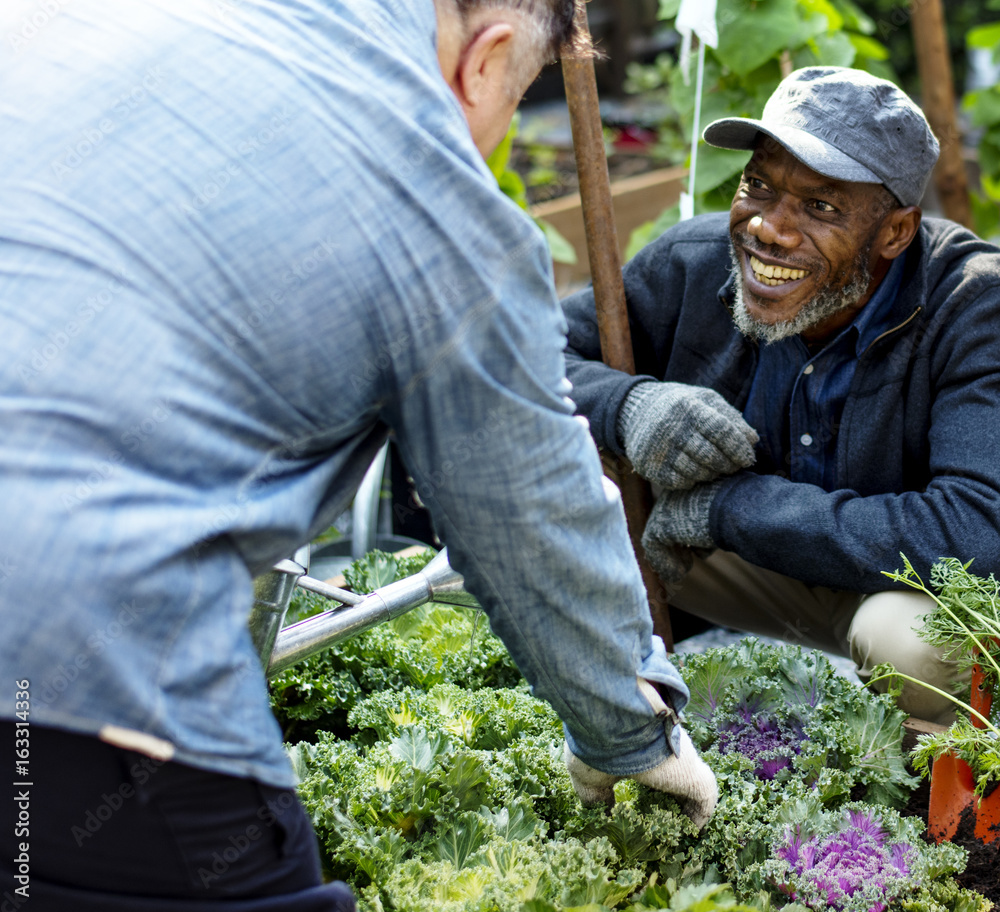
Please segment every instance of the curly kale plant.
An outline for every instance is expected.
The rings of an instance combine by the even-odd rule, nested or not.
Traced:
[[[734,753],[747,757],[754,763],[754,774],[760,779],[774,779],[780,770],[790,768],[793,757],[800,753],[806,736],[802,723],[795,718],[785,719],[779,718],[755,695],[750,695],[735,709],[733,717],[719,725],[717,747],[719,753],[724,755]]]
[[[884,804],[899,804],[912,782],[901,760],[901,716],[887,697],[876,696],[836,675],[821,654],[748,642],[686,659],[681,670],[693,693],[685,724],[718,778],[721,798],[715,814],[699,833],[672,797],[624,780],[615,786],[616,804],[611,811],[581,807],[562,759],[562,725],[550,705],[534,698],[500,643],[470,611],[431,604],[369,631],[285,673],[274,696],[279,717],[298,740],[287,748],[300,782],[298,790],[318,834],[326,877],[348,880],[358,897],[360,912],[713,912],[765,912],[840,909],[839,900],[809,885],[832,864],[846,809],[880,820],[889,852],[881,899],[851,894],[851,912],[904,903],[909,912],[988,912],[982,897],[960,889],[950,875],[961,868],[963,850],[920,844],[915,855],[890,847],[919,841]],[[385,560],[357,566],[356,587],[369,590],[390,581]],[[901,852],[912,885],[905,894],[893,892],[892,851]]]
[[[823,812],[802,823],[786,826],[783,835],[774,845],[771,859],[763,865],[770,881],[781,893],[810,908],[836,910],[840,912],[881,912],[907,898],[913,900],[923,886],[947,871],[960,871],[964,864],[964,850],[948,843],[933,847],[922,839],[918,822],[901,818],[891,810],[851,804],[841,812]]]
[[[840,676],[822,653],[791,646],[773,647],[749,637],[735,648],[719,649],[683,658],[682,672],[692,694],[685,712],[690,735],[700,749],[718,757],[713,766],[766,780],[777,779],[781,784],[797,778],[814,788],[828,804],[852,793],[879,804],[901,807],[918,781],[907,772],[902,745],[902,724],[906,716],[887,697],[875,695]]]
[[[613,909],[646,884],[647,866],[665,857],[692,827],[682,815],[667,812],[644,814],[625,804],[607,819],[602,811],[586,811],[579,806],[561,758],[561,725],[548,706],[521,692],[481,691],[464,694],[452,685],[440,685],[425,695],[413,690],[390,699],[374,695],[351,712],[357,723],[380,733],[378,741],[366,749],[320,735],[319,743],[290,749],[302,782],[298,790],[320,836],[327,875],[348,879],[359,893],[363,908],[452,912],[490,912],[536,901],[564,909],[596,903],[595,908]]]
[[[867,912],[883,912],[889,902],[895,899],[908,888],[916,847],[906,842],[890,842],[881,822],[870,812],[848,812],[843,827],[829,834],[804,838],[799,831],[790,831],[775,852],[776,860],[787,863],[787,876],[780,887],[793,898],[812,906],[818,903],[837,910],[860,906]]]
[[[491,631],[480,610],[429,602],[393,620],[333,646],[280,673],[270,681],[271,705],[288,741],[314,739],[317,731],[333,732],[349,739],[357,733],[346,721],[349,711],[369,694],[398,691],[413,686],[426,689],[443,682],[457,682],[470,688],[515,686],[523,679],[502,643]],[[357,592],[367,593],[420,570],[435,554],[430,550],[403,560],[375,550],[345,569],[346,584]],[[318,595],[296,588],[289,610],[289,624],[330,608],[332,603]]]

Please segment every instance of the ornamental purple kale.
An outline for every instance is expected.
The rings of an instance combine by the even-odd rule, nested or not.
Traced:
[[[917,848],[904,842],[892,842],[878,819],[870,811],[850,811],[846,816],[840,829],[828,834],[804,838],[791,828],[786,833],[786,840],[775,849],[774,856],[786,864],[786,877],[778,887],[793,899],[810,907],[865,912],[884,912],[890,902],[916,885],[911,876],[911,866],[917,854]]]
[[[875,694],[838,674],[822,653],[791,646],[768,646],[749,636],[738,646],[682,657],[681,671],[692,695],[684,712],[688,733],[718,775],[729,773],[783,784],[796,778],[809,787],[821,787],[823,803],[842,803],[847,795],[892,807],[902,807],[918,780],[907,771],[902,745],[902,724],[906,715],[894,706],[890,697]]]
[[[734,717],[720,725],[717,746],[719,753],[724,755],[737,752],[751,759],[755,765],[754,772],[758,779],[772,780],[779,771],[791,767],[791,757],[800,753],[805,734],[799,720],[778,718],[751,699],[736,706],[733,712]]]

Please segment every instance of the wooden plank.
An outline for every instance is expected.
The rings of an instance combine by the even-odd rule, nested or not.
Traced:
[[[968,179],[962,152],[962,138],[957,122],[953,79],[941,0],[911,0],[911,26],[921,83],[922,105],[932,129],[940,142],[940,156],[934,172],[934,185],[945,216],[967,227],[972,227],[971,210],[968,188]]]
[[[652,171],[626,178],[617,179],[611,183],[611,195],[620,257],[623,261],[630,237],[635,228],[658,217],[664,210],[676,204],[682,191],[686,188],[687,167],[672,167]],[[591,278],[587,249],[581,197],[579,192],[537,204],[529,210],[533,216],[547,220],[570,241],[578,255],[578,262],[573,266],[554,264],[557,288],[566,289],[588,282]]]
[[[947,726],[942,725],[918,719],[914,717],[908,717],[903,724],[904,733],[903,738],[903,751],[911,751],[915,745],[918,736],[924,734],[937,734],[946,730]]]
[[[621,267],[622,259],[614,204],[610,185],[593,59],[589,53],[578,54],[571,48],[564,48],[560,58],[570,119],[581,199],[585,241],[592,278],[603,362],[615,369],[627,373],[635,373],[633,354]],[[647,593],[654,633],[661,637],[668,651],[674,650],[665,589],[646,557],[641,545],[641,536],[652,507],[650,483],[623,465],[619,483],[629,533]],[[587,21],[584,5],[579,5],[576,11],[577,29],[586,35]]]

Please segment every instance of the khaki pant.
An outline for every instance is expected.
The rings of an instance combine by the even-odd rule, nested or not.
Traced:
[[[818,649],[853,659],[860,680],[867,681],[876,665],[890,661],[897,670],[949,692],[955,692],[956,664],[942,660],[939,651],[917,637],[920,619],[934,604],[928,596],[916,591],[886,591],[868,595],[813,586],[748,563],[733,553],[717,550],[705,559],[696,559],[693,568],[670,598],[670,604],[718,625]],[[908,714],[927,721],[949,724],[955,717],[954,703],[923,687],[907,682],[897,705]]]

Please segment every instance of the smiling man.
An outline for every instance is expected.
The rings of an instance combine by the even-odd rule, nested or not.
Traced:
[[[889,270],[890,263],[910,244],[920,222],[920,210],[915,206],[900,207],[888,190],[823,177],[776,144],[754,140],[758,154],[745,170],[742,185],[730,213],[735,285],[734,317],[741,332],[767,343],[800,334],[807,343],[821,342],[853,321]],[[805,207],[811,216],[804,225],[794,218],[794,207]],[[768,209],[776,210],[764,222]]]
[[[922,217],[920,205],[939,147],[920,109],[893,84],[852,68],[818,67],[797,70],[781,82],[758,119],[728,118],[709,124],[703,137],[717,147],[752,151],[728,214],[703,215],[675,226],[637,255],[624,270],[638,375],[626,376],[601,365],[592,291],[586,289],[563,302],[570,325],[568,375],[598,444],[627,458],[660,492],[642,541],[652,563],[672,593],[672,605],[719,624],[851,656],[863,679],[883,660],[924,681],[948,688],[955,669],[914,632],[930,600],[890,583],[882,573],[900,568],[904,553],[925,580],[938,557],[975,558],[974,571],[985,576],[1000,569],[1000,250],[950,221]],[[925,719],[948,721],[951,703],[915,684],[898,698],[902,708]],[[731,459],[705,458],[706,437]],[[687,407],[699,398],[712,403],[711,414]]]

